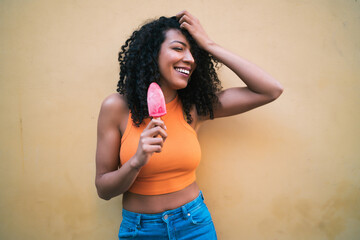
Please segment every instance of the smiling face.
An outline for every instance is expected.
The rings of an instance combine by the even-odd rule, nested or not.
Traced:
[[[179,30],[175,29],[171,29],[166,32],[164,41],[161,46],[158,58],[158,62],[160,74],[160,84],[162,88],[166,88],[174,90],[182,89],[186,87],[188,83],[190,77],[196,66],[195,61],[190,51],[190,45],[185,36]]]

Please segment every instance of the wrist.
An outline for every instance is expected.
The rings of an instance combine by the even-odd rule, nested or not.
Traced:
[[[131,158],[129,161],[129,165],[131,169],[138,171],[140,171],[141,167],[142,169],[141,163],[140,165],[136,158]]]
[[[203,46],[203,49],[209,53],[212,54],[211,51],[212,53],[212,51],[217,45],[215,42],[210,39],[208,39]]]

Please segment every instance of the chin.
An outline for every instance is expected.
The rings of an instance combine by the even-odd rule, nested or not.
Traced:
[[[180,90],[186,88],[188,85],[188,81],[183,81],[176,83],[176,85],[174,87],[175,89]]]

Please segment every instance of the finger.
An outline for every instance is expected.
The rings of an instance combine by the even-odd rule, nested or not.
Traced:
[[[145,140],[144,138],[142,142],[143,146],[152,145],[158,145],[162,147],[163,147],[163,144],[164,142],[162,138],[146,138]]]
[[[186,10],[184,10],[180,12],[175,15],[177,19],[179,19],[185,14]]]
[[[167,138],[167,134],[166,131],[162,129],[163,128],[157,126],[151,129],[145,131],[145,130],[141,133],[140,137],[140,141],[144,144],[147,138],[156,138],[160,135],[161,138],[164,142]]]
[[[159,126],[164,129],[166,130],[166,127],[164,123],[161,119],[154,119],[156,118],[152,119],[144,130],[144,131],[155,127],[158,126]]]
[[[180,24],[180,28],[185,29],[190,32],[191,25],[189,23],[185,22],[184,22]]]
[[[185,15],[184,15],[180,18],[179,23],[181,24],[185,22],[189,23],[190,24],[194,23],[193,22],[192,20],[189,16]]]
[[[178,20],[184,17],[185,16],[189,18],[190,19],[196,19],[194,16],[187,11],[185,10],[182,11],[177,14],[176,13],[176,17]]]
[[[144,151],[144,152],[148,153],[161,152],[162,148],[161,146],[157,145],[146,145],[146,147],[145,145],[143,149]]]
[[[183,16],[185,16],[193,21],[194,20],[198,19],[193,15],[187,11],[185,9]]]
[[[145,138],[147,139],[143,139],[139,142],[141,142],[141,146],[140,144],[139,146],[141,150],[142,151],[146,153],[150,153],[157,152],[161,151],[163,146],[163,142],[162,138]]]
[[[184,15],[186,15],[190,17],[190,18],[194,18],[194,17],[191,13],[186,10],[184,10]]]
[[[168,136],[166,131],[164,129],[156,127],[155,129],[158,131],[155,131],[153,137],[157,137],[159,135],[161,136],[164,141],[165,141]]]
[[[155,125],[155,126],[159,126],[166,130],[166,126],[164,122],[159,118],[156,118],[152,119],[152,120]]]
[[[187,10],[183,10],[181,13],[183,14],[181,15],[186,15],[190,17],[191,18],[193,18],[193,15],[189,12]]]
[[[148,130],[143,132],[144,133],[144,137],[155,137],[159,135],[163,138],[165,139],[167,138],[167,134],[165,130],[159,126],[156,126]]]

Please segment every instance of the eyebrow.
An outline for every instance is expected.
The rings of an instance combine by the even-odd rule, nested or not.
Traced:
[[[186,47],[187,45],[187,44],[178,40],[173,40],[175,41],[170,42],[170,44],[173,43],[179,43]]]

